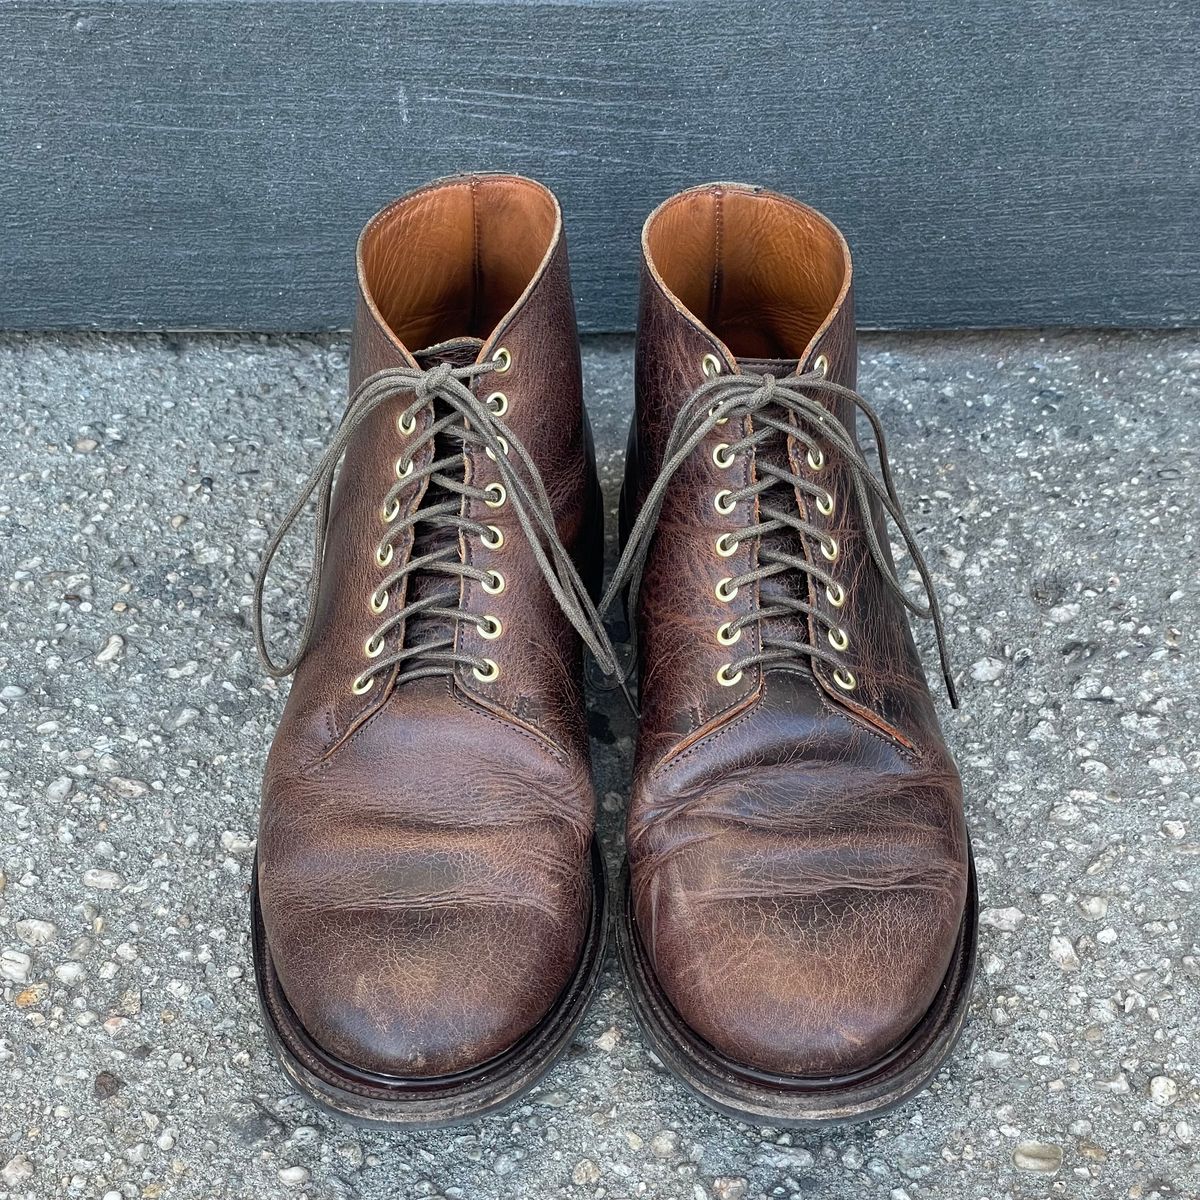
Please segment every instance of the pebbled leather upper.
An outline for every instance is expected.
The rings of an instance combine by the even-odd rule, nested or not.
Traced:
[[[501,620],[502,637],[482,644],[475,626],[460,622],[457,637],[500,664],[500,678],[484,684],[460,667],[453,676],[384,684],[359,697],[349,687],[364,665],[364,643],[380,622],[367,603],[384,572],[375,561],[382,506],[402,446],[396,423],[411,393],[373,412],[348,447],[335,492],[314,638],[297,671],[263,779],[257,877],[269,952],[287,999],[308,1033],[327,1052],[356,1068],[404,1077],[440,1076],[476,1066],[508,1048],[548,1012],[577,964],[589,911],[594,802],[583,702],[579,638],[556,604],[511,509],[462,501],[478,520],[498,526],[506,536],[498,550],[463,536],[459,552],[474,564],[503,574],[507,587],[496,596],[463,579],[460,607]],[[451,339],[478,338],[480,363],[502,346],[511,352],[511,368],[474,381],[481,398],[501,387],[510,401],[504,420],[532,454],[549,491],[559,534],[578,564],[600,562],[598,490],[581,394],[580,362],[566,251],[557,202],[541,185],[512,176],[472,176],[443,181],[398,200],[369,222],[358,245],[359,294],[351,357],[351,390],[382,367],[415,364],[414,352]],[[471,451],[466,473],[481,488],[496,479],[495,467],[482,451]],[[401,499],[412,508],[423,496],[414,486]],[[396,543],[396,555],[411,553],[411,536]]]
[[[718,626],[760,606],[781,586],[828,610],[826,591],[798,570],[740,591],[726,604],[714,594],[719,579],[754,570],[759,542],[744,538],[731,558],[716,555],[714,540],[754,521],[753,500],[724,517],[714,509],[714,494],[755,479],[755,451],[721,469],[711,451],[748,433],[750,417],[716,430],[692,453],[667,490],[634,615],[638,627],[641,713],[628,834],[633,903],[639,930],[660,984],[684,1021],[720,1053],[751,1068],[791,1076],[828,1076],[864,1070],[889,1054],[926,1012],[947,971],[965,905],[969,857],[959,777],[944,742],[903,609],[869,556],[844,466],[828,446],[818,481],[837,501],[828,521],[796,490],[795,501],[809,520],[838,539],[836,575],[848,598],[835,617],[851,638],[844,659],[858,682],[852,694],[836,686],[825,663],[747,668],[736,686],[720,686],[716,674],[732,655],[715,637]],[[811,209],[759,189],[717,183],[683,193],[662,205],[646,223],[636,366],[637,403],[622,505],[628,526],[661,467],[663,447],[678,409],[704,380],[702,358],[715,354],[725,368],[804,373],[825,355],[830,380],[855,387],[856,349],[849,250],[834,226]],[[810,617],[793,616],[783,635],[806,642],[826,634]],[[788,455],[794,473],[814,475],[797,441],[766,451]],[[792,550],[819,563],[819,546],[798,533]],[[752,652],[762,623],[749,624],[735,653]],[[830,410],[853,432],[851,405],[838,399]]]

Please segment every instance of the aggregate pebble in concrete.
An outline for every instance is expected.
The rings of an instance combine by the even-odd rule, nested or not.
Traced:
[[[400,1137],[338,1125],[287,1088],[259,1027],[245,926],[260,768],[283,695],[258,667],[248,629],[252,573],[264,541],[327,438],[343,398],[344,339],[0,337],[0,569],[6,590],[0,636],[0,1197],[342,1197],[555,1198],[991,1200],[1080,1196],[1142,1199],[1200,1196],[1197,1057],[1200,720],[1197,665],[1200,342],[1195,335],[868,337],[861,385],[886,419],[901,491],[943,593],[964,704],[944,719],[965,778],[984,905],[979,980],[959,1054],[921,1098],[875,1123],[817,1136],[742,1125],[714,1114],[681,1091],[645,1052],[614,964],[569,1056],[523,1105],[469,1129]],[[591,343],[587,383],[610,500],[614,498],[632,385],[628,341]],[[604,848],[616,868],[632,725],[612,694],[597,697],[594,721]],[[297,540],[276,580],[293,616],[301,598],[303,543]]]

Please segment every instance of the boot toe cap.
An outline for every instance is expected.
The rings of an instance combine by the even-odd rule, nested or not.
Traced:
[[[898,1047],[928,1010],[948,970],[957,931],[955,905],[930,906],[923,894],[875,894],[850,890],[820,896],[730,899],[688,906],[690,918],[681,923],[660,917],[654,939],[654,959],[659,983],[686,1024],[726,1058],[761,1071],[798,1078],[825,1078],[858,1073],[879,1063]]]
[[[560,917],[531,904],[458,899],[418,905],[306,909],[263,904],[272,966],[295,1017],[322,1051],[353,1069],[391,1077],[422,1079],[464,1072],[487,1062],[513,1046],[545,1016],[568,981],[579,951],[582,924],[569,912]]]

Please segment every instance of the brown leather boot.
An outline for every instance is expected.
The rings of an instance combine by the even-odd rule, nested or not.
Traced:
[[[621,949],[641,1021],[657,1053],[689,1086],[720,1109],[747,1119],[799,1125],[867,1117],[901,1101],[925,1084],[949,1052],[966,1012],[975,943],[974,883],[958,774],[947,751],[906,620],[906,609],[938,619],[932,584],[899,508],[875,414],[855,392],[856,352],[849,250],[837,229],[816,211],[761,189],[716,183],[685,192],[665,202],[646,222],[636,375],[637,403],[623,499],[626,546],[612,592],[628,585],[639,646],[641,718],[628,830],[630,880]],[[909,600],[895,578],[884,518],[899,532],[925,585],[929,606]],[[880,453],[881,477],[871,470],[854,433],[858,414],[867,417]]]
[[[559,205],[545,187],[513,176],[471,176],[434,183],[390,205],[368,223],[358,244],[359,299],[351,356],[350,401],[339,430],[266,553],[256,595],[260,648],[273,675],[297,674],[268,759],[263,790],[253,915],[258,984],[267,1025],[285,1070],[301,1088],[335,1110],[367,1121],[411,1125],[453,1124],[498,1107],[531,1086],[567,1045],[596,983],[604,942],[606,881],[594,837],[594,804],[581,677],[581,640],[611,668],[610,653],[590,592],[599,582],[602,516],[590,433],[582,405],[579,351]],[[262,633],[263,578],[283,535],[314,491],[318,496],[317,555],[301,648],[288,664],[271,661]]]

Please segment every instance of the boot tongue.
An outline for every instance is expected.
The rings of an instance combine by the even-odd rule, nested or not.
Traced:
[[[484,343],[481,339],[465,336],[447,340],[412,353],[419,367],[427,370],[442,363],[455,367],[468,366],[476,361]],[[448,596],[446,607],[456,607],[458,600],[459,587],[456,578],[433,572],[419,572],[409,580],[408,597],[410,602],[438,594]],[[455,529],[418,523],[411,555],[414,559],[439,551],[450,551],[456,558],[458,551],[458,535]],[[405,635],[406,646],[414,646],[443,639],[454,634],[445,618],[419,614],[410,620]],[[439,505],[452,498],[457,502],[460,498],[432,480],[422,501],[422,510]],[[458,442],[440,435],[434,443],[434,461],[454,455],[459,449]],[[435,419],[444,417],[447,411],[440,401],[435,401]]]
[[[481,339],[464,336],[444,341],[413,353],[413,357],[422,369],[428,369],[441,363],[447,363],[453,367],[468,366],[475,362],[484,344]]]
[[[807,598],[807,577],[799,572],[788,570],[763,580],[760,585],[760,597],[765,608],[781,597],[803,600]],[[768,374],[780,379],[794,374],[799,366],[799,359],[766,358],[738,359],[738,367],[742,372],[759,375]],[[790,470],[786,435],[772,431],[771,436],[758,446],[757,457],[760,462],[766,460],[786,470]],[[808,624],[797,616],[771,619],[772,634],[789,640],[808,642]],[[796,557],[804,557],[799,536],[783,529],[763,539],[762,546]],[[762,494],[761,500],[784,512],[796,510],[796,496],[792,486],[781,483]]]
[[[781,379],[795,373],[799,365],[799,359],[753,358],[738,358],[738,367],[742,372],[750,374],[769,374]]]

